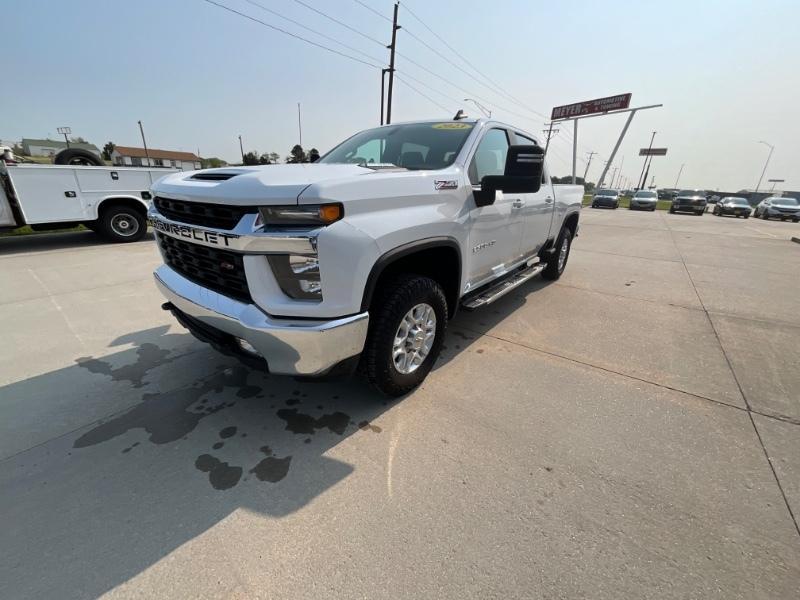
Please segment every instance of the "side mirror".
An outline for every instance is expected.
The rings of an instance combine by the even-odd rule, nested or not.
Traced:
[[[496,191],[500,190],[507,193],[534,193],[539,191],[543,174],[544,158],[544,149],[536,145],[511,145],[508,150],[505,166],[504,175],[488,175],[483,177],[481,181],[481,190],[473,192],[477,207],[491,205],[495,199]]]

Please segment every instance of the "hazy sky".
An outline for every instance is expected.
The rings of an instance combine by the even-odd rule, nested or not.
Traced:
[[[411,0],[401,2],[397,72],[442,107],[397,81],[393,121],[452,116],[460,106],[477,113],[463,98],[482,98],[496,117],[541,135],[542,117],[555,105],[632,91],[632,106],[661,103],[665,106],[637,114],[614,164],[624,158],[623,174],[635,181],[643,164],[637,153],[657,130],[655,145],[670,148],[667,157],[654,159],[652,171],[657,186],[672,187],[681,164],[686,163],[679,186],[729,190],[755,186],[769,150],[759,139],[776,146],[765,178],[784,178],[786,189],[800,189],[800,120],[797,107],[800,96],[800,0],[614,2]],[[298,141],[296,103],[302,102],[303,145],[324,151],[355,131],[379,124],[380,70],[333,54],[199,0],[138,0],[131,2],[100,0],[0,0],[0,36],[3,52],[0,140],[53,136],[63,124],[99,146],[109,140],[121,145],[141,145],[136,121],[143,120],[150,147],[189,150],[238,161],[238,133],[243,135],[246,150],[287,152]],[[368,62],[386,64],[389,52],[380,45],[323,17],[293,0],[253,0],[368,55],[357,54],[243,0],[215,1]],[[623,115],[581,121],[578,172],[582,175],[586,151],[597,151],[588,179],[596,180],[624,122]],[[388,43],[391,24],[352,0],[302,0],[370,37]],[[550,156],[554,172],[568,175],[571,163],[571,127],[562,125]],[[422,45],[413,34],[469,72],[473,71],[425,28],[426,24],[501,89],[477,75],[478,82]],[[391,16],[391,0],[363,0],[381,14]]]

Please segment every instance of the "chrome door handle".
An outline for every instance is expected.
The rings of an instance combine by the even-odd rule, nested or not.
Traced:
[[[515,208],[522,208],[525,204],[526,203],[522,200],[516,200],[512,203],[512,207]]]
[[[552,203],[553,201],[553,197],[549,196],[545,198],[545,202],[548,203]]]

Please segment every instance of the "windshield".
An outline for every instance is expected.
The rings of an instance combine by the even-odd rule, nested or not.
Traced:
[[[787,206],[797,206],[798,204],[797,200],[792,197],[780,197],[778,198],[773,198],[772,201],[773,204]]]
[[[729,197],[731,198],[726,198],[723,200],[725,203],[742,206],[749,206],[748,200],[741,198]]]
[[[343,163],[358,164],[370,167],[392,166],[401,167],[411,170],[430,170],[443,168],[452,164],[473,128],[474,123],[452,122],[436,123],[417,123],[393,125],[363,131],[345,141],[321,158],[318,162],[325,163]]]
[[[616,196],[617,194],[618,193],[614,190],[606,189],[601,189],[595,194],[598,196]]]
[[[657,193],[652,191],[637,191],[634,197],[637,198],[650,198],[657,199]]]
[[[700,190],[681,190],[678,194],[678,196],[683,197],[701,197],[705,198],[706,195],[704,191]]]

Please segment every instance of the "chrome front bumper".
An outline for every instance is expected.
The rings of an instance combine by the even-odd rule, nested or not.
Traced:
[[[368,312],[330,320],[314,320],[271,317],[254,305],[240,302],[196,284],[177,273],[165,265],[161,265],[154,273],[157,286],[166,299],[184,313],[215,329],[247,341],[265,358],[271,373],[308,376],[322,375],[342,361],[358,355],[363,349],[367,334]]]

